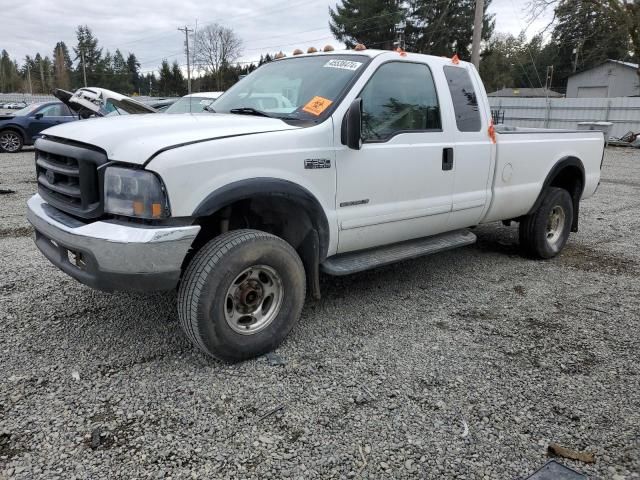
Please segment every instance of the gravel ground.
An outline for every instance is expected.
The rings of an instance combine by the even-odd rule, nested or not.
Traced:
[[[16,192],[0,195],[0,349],[3,354],[0,387],[0,478],[40,479],[119,478],[454,478],[524,479],[548,460],[547,445],[552,442],[597,455],[595,464],[559,459],[564,464],[593,478],[622,479],[640,478],[640,214],[640,151],[608,148],[602,183],[595,197],[583,203],[581,228],[560,257],[543,263],[524,259],[517,255],[517,229],[491,225],[476,229],[480,241],[474,246],[346,278],[323,278],[323,300],[306,304],[302,320],[275,355],[233,365],[215,362],[198,353],[186,340],[177,324],[175,295],[104,294],[82,286],[53,267],[36,251],[24,216],[26,199],[35,190],[32,153],[0,154],[0,188]]]

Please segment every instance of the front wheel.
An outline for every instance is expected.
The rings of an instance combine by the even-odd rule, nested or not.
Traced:
[[[306,291],[304,267],[296,251],[286,242],[280,238],[265,232],[245,229],[225,233],[208,242],[191,260],[184,274],[178,296],[178,312],[181,326],[192,343],[205,353],[224,361],[237,361],[257,356],[276,348],[292,329],[301,314]]]
[[[13,130],[5,130],[0,132],[0,152],[13,153],[19,152],[23,146],[23,140],[21,134]]]
[[[528,256],[544,259],[552,258],[559,254],[567,243],[573,221],[573,204],[571,196],[566,190],[555,187],[549,187],[546,191],[541,204],[535,212],[524,217],[520,222],[519,231],[520,245],[524,253]]]

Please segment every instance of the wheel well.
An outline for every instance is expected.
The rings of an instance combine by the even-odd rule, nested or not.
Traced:
[[[11,125],[1,128],[0,127],[0,132],[7,131],[12,131],[20,135],[24,144],[26,141],[26,137],[24,132],[20,127],[12,125]]]
[[[561,188],[567,190],[572,199],[574,213],[571,231],[578,232],[579,203],[584,187],[584,171],[578,165],[573,164],[567,165],[558,170],[546,185],[547,186]]]
[[[321,252],[318,229],[311,212],[303,205],[294,199],[283,196],[265,194],[235,201],[205,216],[198,217],[195,223],[202,227],[194,242],[192,248],[183,264],[183,272],[193,255],[209,241],[215,237],[230,230],[249,228],[268,232],[278,236],[286,241],[298,252],[305,267],[308,284],[314,297],[319,299],[319,265]]]

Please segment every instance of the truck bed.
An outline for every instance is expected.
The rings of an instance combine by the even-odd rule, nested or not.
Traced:
[[[585,169],[585,184],[582,195],[583,199],[592,196],[599,184],[601,163],[603,158],[604,140],[603,133],[599,131],[591,131],[560,129],[525,128],[499,125],[496,129],[497,136],[493,177],[492,198],[489,208],[481,223],[516,218],[528,213],[540,193],[546,178],[556,164],[566,158],[573,157],[579,159]]]

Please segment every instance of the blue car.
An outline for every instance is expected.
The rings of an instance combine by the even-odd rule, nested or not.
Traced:
[[[79,119],[64,103],[55,101],[48,102],[34,103],[13,113],[6,115],[0,115],[0,152],[14,153],[20,151],[24,145],[32,145],[43,130],[55,125],[72,121]]]

